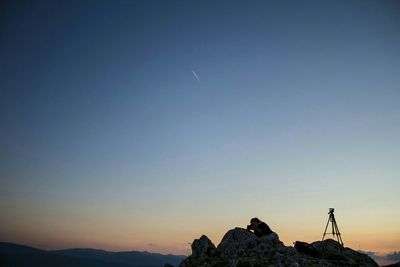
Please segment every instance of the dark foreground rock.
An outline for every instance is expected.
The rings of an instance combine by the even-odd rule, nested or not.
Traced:
[[[400,267],[400,262],[399,262],[397,263],[396,263],[388,265],[382,266],[383,267]]]
[[[290,266],[296,267],[307,266],[324,266],[328,267],[365,266],[377,267],[378,265],[374,260],[365,254],[360,253],[349,248],[345,248],[335,241],[330,239],[309,244],[302,242],[309,250],[314,250],[319,253],[307,253],[308,249],[300,252],[293,247],[286,247],[280,240],[276,233],[258,238],[253,233],[241,228],[236,228],[227,232],[220,243],[217,247],[204,235],[192,243],[192,254],[180,264],[180,267],[235,267]]]

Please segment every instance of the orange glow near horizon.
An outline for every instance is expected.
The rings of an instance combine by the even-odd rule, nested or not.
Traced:
[[[144,221],[133,224],[125,223],[105,224],[92,222],[84,225],[72,225],[66,224],[60,227],[60,225],[52,227],[21,222],[17,224],[4,225],[0,235],[2,241],[18,243],[45,249],[60,249],[82,247],[88,247],[113,251],[145,251],[169,254],[187,255],[191,253],[189,243],[203,234],[207,235],[216,246],[227,231],[236,227],[246,228],[247,220],[238,220],[234,223],[229,223],[227,219],[220,220],[220,225],[215,219],[207,223],[203,222],[196,225],[193,220],[187,219],[188,226],[184,222],[169,224],[162,222]],[[374,224],[372,219],[368,224],[362,225],[361,222],[354,228],[356,222],[351,223],[339,219],[338,223],[345,245],[355,250],[372,251],[382,254],[397,251],[400,246],[400,233],[394,222],[383,229],[374,229]],[[280,237],[281,241],[287,246],[292,246],[293,242],[298,240],[312,242],[321,240],[325,224],[322,219],[302,224],[293,217],[292,224],[290,220],[280,224],[274,220],[267,222]]]
[[[8,242],[26,245],[47,250],[51,250],[73,248],[93,248],[111,251],[146,251],[164,254],[189,255],[191,253],[190,244],[193,240],[200,237],[201,235],[195,237],[188,235],[179,237],[172,241],[166,241],[162,239],[151,239],[157,242],[134,241],[120,238],[116,239],[94,238],[90,239],[61,238],[50,238],[33,236],[30,238],[27,236],[8,235],[2,234],[0,237],[3,242]],[[395,251],[400,247],[399,234],[391,236],[372,237],[366,237],[366,235],[353,235],[352,238],[345,236],[345,246],[355,250],[372,251],[383,255]],[[299,240],[310,242],[319,241],[320,239],[311,238],[317,235],[308,235],[306,234],[290,236],[280,233],[280,240],[287,246],[292,246],[293,242]],[[225,233],[209,234],[205,233],[215,245],[218,245]]]

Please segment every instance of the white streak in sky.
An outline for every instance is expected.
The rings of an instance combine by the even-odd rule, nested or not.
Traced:
[[[200,80],[198,76],[194,70],[192,70],[193,75],[195,76],[198,81],[199,83],[200,81]]]

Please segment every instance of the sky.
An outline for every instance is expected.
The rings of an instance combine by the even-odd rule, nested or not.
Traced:
[[[190,242],[204,234],[217,244],[228,230],[235,227],[246,227],[252,217],[258,217],[276,231],[286,246],[297,240],[309,242],[320,240],[328,219],[328,209],[334,206],[337,222],[346,246],[379,254],[400,251],[400,67],[400,4],[394,1],[159,1],[52,0],[18,1],[4,0],[0,8],[0,240],[50,249],[78,247],[91,247],[112,250],[144,250],[163,253],[190,254]]]

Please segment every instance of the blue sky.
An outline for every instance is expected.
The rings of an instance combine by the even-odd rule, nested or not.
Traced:
[[[160,244],[154,250],[183,251],[188,241],[204,233],[217,240],[232,226],[244,224],[254,215],[266,220],[279,232],[284,241],[319,238],[328,208],[334,205],[341,214],[346,231],[355,233],[361,218],[367,218],[373,223],[363,228],[387,226],[378,243],[362,239],[365,231],[350,237],[351,242],[366,250],[392,251],[399,248],[400,233],[395,226],[400,222],[398,207],[400,132],[400,26],[399,5],[394,1],[306,1],[302,2],[288,1],[167,1],[5,1],[1,7],[0,50],[0,183],[2,222],[0,237],[9,241],[37,244],[43,247],[92,246],[147,249],[146,243]],[[306,222],[301,235],[296,237],[297,217],[305,213]],[[193,69],[199,75],[200,83],[192,73]],[[85,236],[90,229],[96,237]],[[181,237],[172,242],[169,235]],[[128,231],[132,236],[122,237]]]

